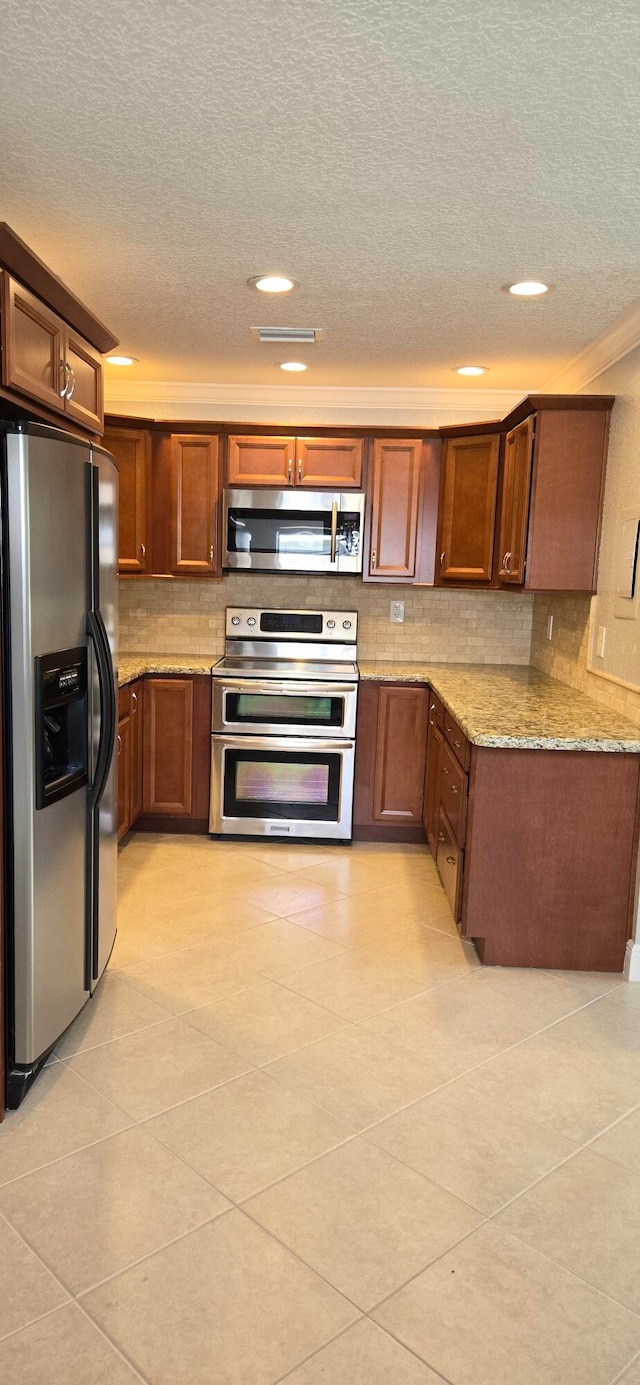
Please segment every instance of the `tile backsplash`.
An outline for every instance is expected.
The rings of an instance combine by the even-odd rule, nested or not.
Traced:
[[[320,577],[283,577],[252,573],[229,575],[221,582],[121,578],[120,583],[120,648],[125,652],[196,654],[215,659],[224,651],[224,612],[227,605],[258,605],[275,607],[357,609],[359,616],[358,646],[360,657],[367,660],[499,663],[525,664],[529,662],[533,607],[532,595],[509,592],[434,589],[410,586],[363,584],[359,579]],[[391,599],[405,601],[405,624],[392,626],[389,617]]]
[[[545,595],[537,594],[534,599],[530,663],[555,678],[572,686],[612,710],[624,714],[640,726],[640,692],[589,671],[587,667],[590,605],[590,596],[558,594]],[[549,615],[553,615],[552,640],[547,639],[547,624]]]

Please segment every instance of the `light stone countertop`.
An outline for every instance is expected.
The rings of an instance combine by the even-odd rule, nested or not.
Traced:
[[[530,666],[408,663],[360,660],[359,665],[361,679],[371,681],[429,683],[472,743],[483,747],[640,753],[640,729],[630,720],[610,710],[580,692]],[[207,675],[220,656],[131,654],[122,653],[119,660],[119,686],[123,686],[146,674]]]
[[[397,664],[362,660],[359,665],[361,679],[397,682],[428,682],[472,743],[483,747],[640,753],[640,729],[630,719],[610,710],[582,693],[530,666],[408,663]]]

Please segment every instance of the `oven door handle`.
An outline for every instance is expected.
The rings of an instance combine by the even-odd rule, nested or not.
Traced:
[[[231,750],[286,751],[306,751],[322,753],[354,752],[354,739],[324,739],[317,737],[301,737],[293,736],[281,737],[263,734],[248,736],[243,736],[227,732],[212,734],[212,741],[223,743],[223,748]]]
[[[334,564],[336,560],[337,536],[338,512],[338,503],[334,501],[331,508],[331,537],[330,560]]]
[[[337,683],[321,682],[305,683],[301,681],[278,682],[270,679],[258,679],[232,680],[226,678],[220,681],[221,692],[246,692],[261,696],[265,696],[274,693],[282,693],[294,695],[304,694],[337,696],[356,692],[358,684],[354,683]]]

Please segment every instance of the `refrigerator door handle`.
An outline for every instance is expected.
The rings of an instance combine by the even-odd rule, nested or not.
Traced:
[[[95,648],[100,693],[101,715],[99,742],[94,777],[89,796],[90,808],[95,808],[100,801],[109,775],[115,747],[116,709],[116,690],[107,634],[101,613],[89,610],[87,614],[88,632]]]

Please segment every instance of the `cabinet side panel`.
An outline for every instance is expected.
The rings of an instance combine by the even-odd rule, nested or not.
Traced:
[[[595,586],[600,519],[609,416],[608,412],[579,412],[573,411],[543,412],[538,415],[529,537],[526,587],[538,590],[593,591]]]
[[[621,971],[630,919],[630,897],[637,847],[636,809],[640,756],[628,754],[474,748],[469,806],[469,828],[465,866],[463,923],[466,936],[483,940],[480,950],[483,960],[489,964],[612,971]]]

